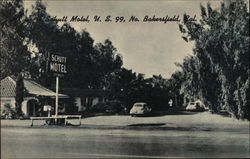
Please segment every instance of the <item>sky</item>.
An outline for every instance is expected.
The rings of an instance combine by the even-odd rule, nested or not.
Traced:
[[[132,70],[138,73],[143,73],[147,77],[161,74],[163,77],[168,78],[179,68],[174,64],[177,62],[182,62],[185,56],[192,54],[193,43],[188,43],[183,40],[178,26],[179,22],[169,22],[165,23],[161,22],[143,22],[144,17],[147,16],[151,17],[154,15],[157,17],[163,17],[167,16],[172,17],[175,15],[181,17],[178,19],[182,20],[183,14],[186,13],[192,17],[196,15],[196,19],[199,20],[200,10],[200,4],[206,5],[207,1],[195,0],[146,0],[138,0],[134,1],[130,0],[96,0],[92,1],[80,0],[50,0],[45,2],[47,8],[47,12],[53,17],[61,18],[64,16],[68,16],[67,22],[69,22],[72,16],[89,16],[89,23],[85,22],[70,22],[70,25],[74,27],[77,31],[87,30],[95,41],[95,43],[102,42],[107,38],[111,40],[113,44],[117,49],[117,52],[122,55],[124,67]],[[114,19],[118,16],[123,16],[126,22],[116,23]],[[213,7],[219,7],[220,1],[218,0],[209,1]],[[141,21],[137,22],[129,22],[130,16],[135,16]],[[97,15],[100,16],[101,22],[94,22],[92,18]],[[31,4],[35,1],[25,1],[25,6],[29,9]],[[107,16],[111,16],[112,22],[106,22],[104,21]]]

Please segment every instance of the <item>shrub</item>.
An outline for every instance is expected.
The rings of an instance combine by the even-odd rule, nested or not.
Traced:
[[[4,107],[1,113],[1,118],[4,119],[14,119],[16,116],[16,112],[14,108],[13,108],[11,104],[7,103],[4,105]]]
[[[99,113],[104,113],[106,111],[106,107],[107,107],[106,103],[102,102],[100,102],[96,104],[90,108],[91,113],[92,112]]]
[[[1,119],[12,119],[23,118],[24,114],[22,112],[18,114],[16,111],[15,107],[14,109],[13,107],[10,103],[6,103],[5,105],[4,103],[4,107],[1,113]]]

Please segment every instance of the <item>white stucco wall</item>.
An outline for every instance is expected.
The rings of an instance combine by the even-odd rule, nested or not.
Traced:
[[[91,99],[87,97],[88,98],[75,97],[75,103],[78,108],[78,111],[82,111],[86,110],[86,105],[85,107],[84,103],[88,103],[88,100],[92,100],[92,102],[91,106],[93,106],[97,104],[98,102],[103,102],[107,100],[103,98],[103,100],[101,101],[99,101],[99,98],[97,97],[95,97]],[[85,100],[85,102],[80,102],[83,100]]]
[[[28,111],[28,105],[27,105],[29,100],[33,99],[37,101],[38,103],[38,99],[34,97],[28,97],[24,98],[24,101],[22,103],[22,111],[24,114],[24,115],[28,116],[29,112]]]
[[[4,105],[8,103],[10,104],[12,108],[15,108],[15,98],[13,97],[1,97],[1,113],[4,108]],[[28,115],[28,111],[27,104],[29,100],[34,99],[38,101],[36,98],[32,97],[26,97],[22,103],[22,108],[21,106],[22,112],[25,114],[23,115]]]
[[[78,111],[80,111],[81,105],[81,98],[79,97],[75,97],[75,103],[78,108]]]
[[[85,107],[84,102],[81,102],[81,100],[85,100],[85,103],[88,103],[88,100],[90,100],[90,98],[83,98],[83,99],[80,97],[75,97],[75,103],[78,108],[78,111],[82,111],[86,110],[86,105]],[[91,106],[92,106],[98,103],[99,102],[99,98],[96,97],[92,99],[92,103]]]
[[[96,105],[99,101],[99,98],[96,97],[93,99],[92,106]]]

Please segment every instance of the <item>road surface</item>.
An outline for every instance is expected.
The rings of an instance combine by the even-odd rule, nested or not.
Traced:
[[[6,120],[1,121],[1,158],[155,158],[178,157],[250,157],[249,152],[249,122],[243,121],[239,121],[204,112],[203,113],[171,115],[156,117],[143,117],[133,118],[129,116],[102,116],[83,119],[81,127],[71,126],[64,127],[56,126],[51,127],[38,125],[33,127],[29,126],[30,121]]]

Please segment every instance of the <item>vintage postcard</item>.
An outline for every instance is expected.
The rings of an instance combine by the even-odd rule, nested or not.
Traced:
[[[250,80],[249,57],[249,1],[244,0],[108,0],[2,0],[0,4],[0,40],[1,120],[1,158],[141,158],[249,158],[249,125],[250,115],[249,84]]]

